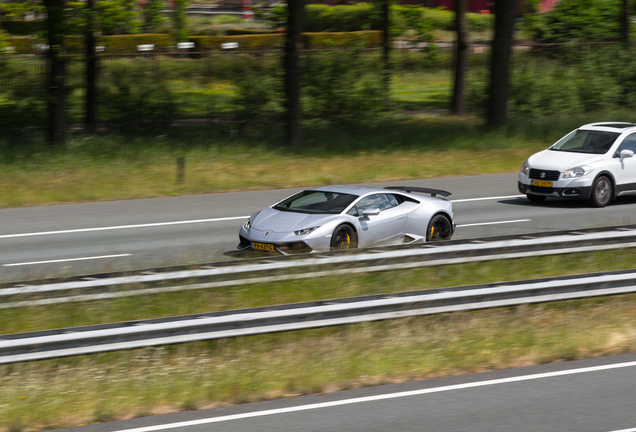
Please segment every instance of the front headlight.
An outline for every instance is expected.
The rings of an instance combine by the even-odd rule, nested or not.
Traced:
[[[308,228],[295,231],[294,232],[295,235],[305,235],[309,234],[319,228],[319,226],[315,226],[315,227]]]
[[[524,162],[521,168],[520,172],[525,175],[527,176],[529,172],[530,167],[529,169],[528,161]]]
[[[594,168],[586,165],[581,165],[583,166],[578,166],[564,171],[562,178],[565,179],[575,178],[584,176],[592,172]]]
[[[244,223],[243,228],[246,228],[244,229],[249,230],[251,227],[251,219],[249,219]]]

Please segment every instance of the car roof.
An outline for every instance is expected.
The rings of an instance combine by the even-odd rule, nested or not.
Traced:
[[[636,123],[620,122],[595,122],[597,123],[592,123],[581,126],[579,129],[590,130],[598,130],[617,133],[632,132],[636,129]]]

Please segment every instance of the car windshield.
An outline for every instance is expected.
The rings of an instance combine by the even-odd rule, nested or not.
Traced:
[[[349,206],[358,196],[349,194],[324,191],[307,190],[292,196],[275,205],[273,208],[280,211],[284,211],[313,214],[339,214]]]
[[[578,153],[599,154],[603,154],[607,152],[620,134],[619,133],[593,130],[576,130],[567,135],[548,149],[555,151],[574,152]]]

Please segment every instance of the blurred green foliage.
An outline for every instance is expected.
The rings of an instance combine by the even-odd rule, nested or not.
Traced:
[[[165,21],[165,19],[162,14],[162,10],[164,9],[164,4],[162,0],[148,0],[144,5],[142,14],[143,18],[143,28],[145,33],[151,33]]]
[[[508,107],[511,113],[527,116],[542,116],[557,113],[586,113],[625,108],[632,109],[636,108],[636,59],[633,50],[626,50],[618,44],[603,46],[591,46],[579,45],[551,47],[541,54],[530,51],[518,54],[513,69]],[[488,81],[487,70],[471,75],[468,91],[468,98],[473,108],[485,111],[487,100],[486,96]]]
[[[8,54],[8,52],[11,46],[7,39],[8,37],[6,32],[0,29],[0,56],[3,55]]]
[[[384,110],[386,97],[381,74],[376,73],[379,69],[376,56],[366,56],[362,45],[348,49],[329,52],[318,55],[306,56],[302,58],[302,88],[301,92],[303,115],[307,118],[312,118],[330,122],[355,121],[366,119]],[[242,117],[252,119],[276,119],[283,111],[284,96],[283,91],[283,77],[281,68],[270,69],[259,68],[250,70],[235,82],[239,93],[238,105]]]
[[[348,46],[378,47],[382,43],[383,37],[383,33],[379,31],[354,31],[352,32],[306,32],[302,34],[305,48],[310,49],[321,49]]]
[[[332,6],[317,4],[308,4],[305,9],[305,32],[347,32],[363,30],[382,30],[381,15],[378,10],[378,6],[373,3],[359,3],[352,5],[344,5]],[[422,40],[429,40],[434,29],[454,30],[454,12],[439,8],[435,9],[406,5],[391,4],[391,33],[395,36],[400,36],[408,32],[415,31]],[[272,28],[280,28],[285,26],[287,14],[286,6],[276,5],[270,14],[265,14],[262,10],[257,15],[263,19],[269,21]],[[493,16],[476,14],[467,14],[471,30],[481,32],[491,29],[493,24]]]
[[[382,74],[378,73],[379,68],[375,57],[366,56],[362,46],[356,46],[346,50],[335,51],[325,56],[306,56],[303,68],[303,74],[302,103],[305,116],[339,122],[346,121],[357,121],[380,114],[385,108],[385,102],[387,97]]]
[[[615,41],[620,39],[620,26],[621,0],[560,0],[554,9],[542,14],[529,14],[524,17],[523,30],[534,40],[550,43],[558,42],[589,41]]]
[[[133,0],[103,0],[96,3],[98,26],[104,35],[129,34],[139,33],[141,29],[141,21],[138,17]]]
[[[188,0],[175,0],[175,3],[172,16],[174,35],[174,40],[177,42],[182,42],[186,41],[189,33],[186,24],[186,8]]]
[[[120,70],[111,74],[108,86],[103,87],[100,96],[100,120],[116,124],[120,129],[165,127],[172,123],[176,117],[177,107],[174,96],[167,87],[165,80],[157,79],[149,70],[132,69]]]

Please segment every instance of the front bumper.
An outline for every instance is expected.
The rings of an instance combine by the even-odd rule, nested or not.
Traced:
[[[548,187],[540,187],[522,183],[521,181],[518,181],[518,190],[523,194],[531,194],[549,197],[556,197],[586,200],[591,197],[592,190],[592,186],[580,186]]]
[[[296,235],[292,232],[281,233],[270,231],[263,231],[253,228],[248,230],[243,226],[239,232],[239,244],[236,249],[243,250],[252,249],[262,251],[278,252],[285,255],[292,254],[307,253],[330,250],[331,233],[330,228],[322,228],[307,235]],[[272,247],[268,249],[263,249],[262,245],[271,245]]]
[[[303,241],[280,243],[267,242],[261,241],[257,242],[253,242],[239,234],[239,240],[240,242],[236,249],[243,250],[248,250],[248,249],[268,252],[268,249],[254,247],[254,243],[262,245],[271,246],[273,248],[272,252],[277,252],[284,255],[304,253],[310,253],[314,251],[313,248]]]

